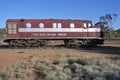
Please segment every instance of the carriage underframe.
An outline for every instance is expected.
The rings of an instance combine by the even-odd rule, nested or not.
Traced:
[[[6,42],[10,45],[8,46],[12,48],[25,47],[29,48],[32,47],[40,47],[45,46],[49,43],[47,42],[53,41],[60,40],[64,42],[64,46],[68,47],[77,46],[95,46],[102,45],[104,41],[103,39],[99,39],[95,38],[97,39],[8,39],[4,41]]]

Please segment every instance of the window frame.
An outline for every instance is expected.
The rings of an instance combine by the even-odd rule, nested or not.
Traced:
[[[12,35],[13,33],[13,35],[18,34],[17,25],[17,23],[15,22],[9,22],[8,24],[7,22],[7,26],[8,30],[7,28],[7,33]]]

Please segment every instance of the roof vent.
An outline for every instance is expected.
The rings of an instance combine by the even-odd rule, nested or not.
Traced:
[[[23,22],[25,20],[22,18],[21,17],[20,22]]]

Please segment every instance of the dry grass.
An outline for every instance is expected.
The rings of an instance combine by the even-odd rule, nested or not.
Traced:
[[[35,80],[120,80],[120,57],[116,56],[118,58],[116,59],[115,57],[108,59],[103,58],[99,57],[82,57],[79,55],[67,55],[61,54],[56,56],[58,56],[58,59],[54,60],[52,60],[49,58],[49,54],[48,56],[44,56],[32,55],[28,57],[24,58],[26,59],[26,61],[17,63],[13,65],[9,65],[9,66],[0,71],[0,80],[24,80],[25,77],[33,76]]]

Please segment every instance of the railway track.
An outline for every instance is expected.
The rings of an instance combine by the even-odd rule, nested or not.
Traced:
[[[10,47],[6,44],[0,44],[0,49],[8,49]]]
[[[37,46],[23,47],[24,46],[18,47],[9,47],[9,45],[8,44],[3,42],[3,43],[0,44],[0,49],[42,49],[53,48],[51,49],[60,48],[75,48],[80,46],[75,45],[77,46],[73,45],[68,47],[67,45],[66,47],[63,41],[51,41],[49,42],[47,43],[49,44],[42,46]]]
[[[12,48],[5,44],[0,44],[0,49],[38,49],[36,48],[40,49],[53,48],[51,49],[58,48],[66,48],[66,46],[64,45],[48,45],[37,47],[28,47],[30,48],[24,47],[14,47]]]
[[[49,48],[53,49],[60,48],[58,49],[65,48],[80,48],[80,46],[72,46],[68,47],[62,44],[63,45],[52,45],[54,44],[42,46],[36,47],[28,47],[30,48],[26,47],[9,47],[9,45],[7,44],[0,44],[0,49],[49,49]]]

